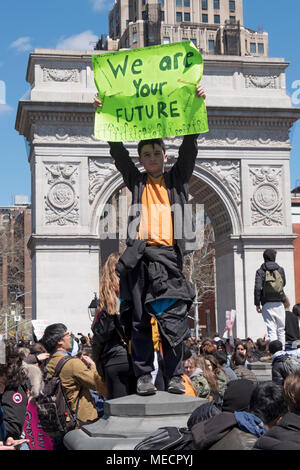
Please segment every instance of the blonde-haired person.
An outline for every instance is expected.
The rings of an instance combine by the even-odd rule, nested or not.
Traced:
[[[99,293],[99,303],[98,312],[94,320],[91,328],[93,332],[92,351],[93,358],[96,364],[97,371],[105,381],[108,389],[108,399],[114,399],[134,393],[135,387],[135,381],[132,370],[127,338],[126,339],[124,329],[120,322],[119,307],[120,303],[119,296],[119,279],[115,272],[115,268],[120,257],[119,253],[111,253],[107,259],[103,267],[100,280]]]

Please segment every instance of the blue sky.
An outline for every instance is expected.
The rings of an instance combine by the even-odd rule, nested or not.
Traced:
[[[29,54],[36,48],[91,49],[91,43],[95,42],[100,35],[108,32],[108,12],[114,2],[107,0],[54,0],[50,2],[38,0],[19,0],[8,2],[1,2],[0,80],[0,206],[13,204],[14,194],[27,194],[30,198],[30,173],[24,140],[14,129],[18,102],[28,90],[29,86],[25,80]],[[299,51],[300,37],[299,19],[300,15],[300,0],[287,0],[283,3],[279,0],[244,0],[244,25],[257,31],[260,24],[269,34],[269,57],[283,57],[291,64],[287,70],[287,92],[290,96],[296,91],[291,87],[295,81],[300,80],[300,55]],[[300,123],[296,123],[291,133],[291,141],[293,148],[291,155],[291,189],[300,183]],[[1,81],[6,84],[6,104],[1,104]]]

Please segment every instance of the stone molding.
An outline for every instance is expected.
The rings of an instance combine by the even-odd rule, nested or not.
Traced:
[[[77,193],[78,175],[78,170],[79,164],[71,164],[58,163],[45,165],[46,171],[47,189],[47,193],[44,197],[45,205],[45,221],[46,225],[55,225],[62,226],[79,224],[79,197]]]
[[[228,119],[216,120],[209,123],[210,127],[210,131],[206,134],[201,134],[198,139],[198,146],[219,147],[273,147],[290,148],[289,130],[289,126],[287,122],[275,121],[259,121],[243,120],[235,121],[235,119],[229,118]],[[33,134],[33,144],[39,144],[49,143],[58,144],[76,144],[80,143],[94,145],[105,144],[95,138],[93,125],[87,115],[83,115],[81,121],[82,125],[79,125],[79,115],[75,121],[71,121],[65,123],[61,118],[66,116],[61,116],[58,123],[54,124],[55,119],[49,120],[44,118],[44,116],[36,116]],[[166,137],[165,142],[167,146],[172,146],[179,147],[182,141],[182,137],[171,139]],[[47,120],[49,124],[44,123]],[[70,123],[74,122],[74,126]]]

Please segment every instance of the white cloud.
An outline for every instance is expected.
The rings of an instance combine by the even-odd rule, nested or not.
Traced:
[[[27,36],[28,37],[21,37],[11,43],[9,47],[12,48],[16,49],[19,52],[25,52],[33,49],[33,47],[31,44],[31,38]]]
[[[56,45],[56,49],[65,50],[87,50],[94,49],[94,47],[99,38],[98,36],[94,34],[90,29],[79,34],[71,36],[66,38],[62,37]]]
[[[0,102],[0,114],[7,112],[10,112],[14,109],[12,107],[6,104],[1,104]]]
[[[107,0],[89,0],[92,6],[92,9],[95,11],[102,11],[107,10],[111,8],[113,4],[113,1],[108,2]]]

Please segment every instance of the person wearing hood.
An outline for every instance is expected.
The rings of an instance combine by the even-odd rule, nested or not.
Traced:
[[[225,393],[222,408],[222,412],[204,421],[200,421],[191,428],[194,445],[197,450],[252,450],[259,437],[264,435],[286,412],[286,408],[283,397],[283,387],[270,381],[262,382],[255,386],[253,383],[246,379],[238,379],[240,380],[230,382]]]
[[[272,249],[266,249],[263,254],[264,262],[256,272],[254,294],[254,302],[257,312],[262,314],[265,323],[267,328],[267,332],[269,341],[277,340],[281,341],[284,350],[285,342],[285,310],[284,306],[285,296],[283,289],[286,283],[285,270],[275,262],[276,258],[276,251]]]

